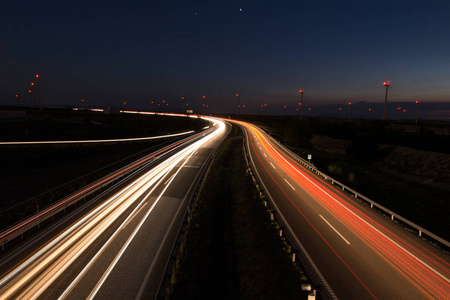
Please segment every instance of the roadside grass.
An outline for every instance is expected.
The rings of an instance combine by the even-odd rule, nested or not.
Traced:
[[[243,139],[241,130],[233,126],[234,129],[222,146],[206,177],[189,224],[185,238],[178,255],[172,277],[166,288],[165,299],[302,299],[307,297],[301,290],[302,279],[306,280],[305,276],[290,261],[290,247],[280,238],[277,225],[272,221],[249,175],[246,174],[246,165],[243,153]]]

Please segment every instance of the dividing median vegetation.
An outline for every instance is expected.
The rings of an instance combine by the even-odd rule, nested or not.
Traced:
[[[184,299],[188,295],[195,295],[195,299],[306,299],[307,294],[301,291],[301,284],[307,282],[304,272],[293,265],[289,245],[280,237],[278,225],[273,221],[247,171],[243,150],[243,136],[239,128],[234,128],[222,146],[212,164],[203,184],[182,243],[176,259],[171,280],[166,281],[165,299]]]

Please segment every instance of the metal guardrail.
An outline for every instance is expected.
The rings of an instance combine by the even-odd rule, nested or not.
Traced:
[[[84,199],[88,196],[126,176],[139,169],[144,164],[158,159],[170,152],[182,144],[186,142],[204,135],[206,133],[213,130],[212,128],[176,142],[160,150],[146,156],[90,184],[86,187],[70,195],[25,219],[11,226],[2,232],[0,232],[0,244],[3,251],[5,248],[5,244],[14,239],[20,236],[23,237],[23,234],[29,230],[35,227],[39,228],[41,223],[53,217],[60,212]]]
[[[313,172],[322,177],[327,181],[331,182],[331,184],[340,186],[343,191],[347,191],[354,195],[355,199],[361,199],[370,204],[371,209],[375,207],[385,213],[389,214],[392,221],[399,220],[414,229],[418,231],[418,236],[422,236],[424,234],[428,237],[450,248],[450,242],[442,238],[418,225],[387,208],[370,199],[331,177],[317,169],[315,166],[299,156],[275,139],[272,136],[268,135],[271,140],[286,153],[292,158],[299,163]]]

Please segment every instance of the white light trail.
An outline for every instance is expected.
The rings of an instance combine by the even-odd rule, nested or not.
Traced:
[[[92,264],[117,234],[129,221],[144,204],[157,185],[161,183],[165,176],[183,160],[187,161],[198,149],[219,134],[223,133],[226,125],[221,121],[217,130],[193,143],[185,148],[173,154],[165,160],[121,190],[69,228],[63,232],[0,279],[0,299],[7,299],[16,296],[28,299],[35,299],[48,287],[110,226],[133,204],[144,195],[143,199],[119,227],[113,235],[86,267],[68,288],[67,293],[72,289]],[[176,177],[172,175],[171,180]],[[65,291],[62,296],[66,295]],[[145,217],[141,222],[145,221]],[[170,182],[165,188],[169,186]]]
[[[188,131],[172,134],[164,135],[148,137],[136,138],[110,139],[85,140],[80,140],[58,141],[39,141],[17,142],[0,142],[0,145],[20,145],[55,144],[69,144],[92,143],[100,143],[117,142],[121,142],[140,141],[158,139],[174,137],[191,134],[195,132],[191,130],[192,131]]]

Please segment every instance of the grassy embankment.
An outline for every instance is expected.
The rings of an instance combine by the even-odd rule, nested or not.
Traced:
[[[186,236],[178,255],[175,270],[166,292],[166,299],[186,299],[194,297],[196,299],[301,299],[306,296],[301,290],[301,283],[307,279],[290,261],[290,247],[279,236],[278,225],[271,220],[251,178],[246,172],[246,165],[243,153],[243,139],[241,129],[234,128],[220,150],[208,173],[187,230]]]

